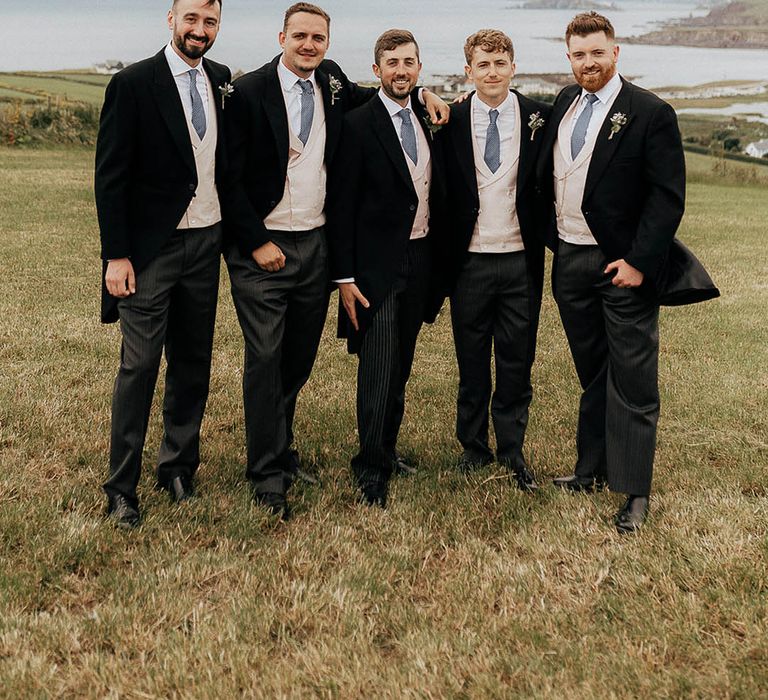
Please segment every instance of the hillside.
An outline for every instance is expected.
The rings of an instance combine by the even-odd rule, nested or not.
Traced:
[[[659,29],[640,36],[621,38],[623,43],[720,48],[746,48],[763,49],[768,48],[768,4],[763,0],[739,0],[712,9],[706,16],[686,18],[666,25]]]

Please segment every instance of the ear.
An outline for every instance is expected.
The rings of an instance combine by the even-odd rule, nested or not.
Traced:
[[[512,61],[511,68],[511,74],[510,78],[514,78],[514,77],[516,73],[516,64],[513,62]]]
[[[381,72],[380,68],[376,63],[372,64],[372,69],[375,76],[379,79],[381,79]]]
[[[613,56],[615,61],[618,59],[620,51],[620,47],[617,45],[615,45],[613,51]]]
[[[278,41],[281,48],[284,48],[286,40],[286,34],[282,31],[280,31],[278,35]]]
[[[169,10],[168,13],[167,18],[168,24],[168,28],[172,30],[173,28],[173,14],[172,10]]]
[[[468,79],[474,81],[473,77],[472,70],[471,66],[465,64],[464,68],[465,74]]]

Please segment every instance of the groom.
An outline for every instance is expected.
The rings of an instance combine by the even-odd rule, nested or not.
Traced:
[[[193,496],[193,477],[198,464],[200,427],[207,398],[218,287],[222,233],[217,184],[223,165],[221,91],[231,78],[229,68],[201,57],[211,48],[219,31],[221,0],[175,0],[167,17],[173,38],[162,51],[117,73],[107,87],[101,118],[96,154],[95,193],[104,264],[102,322],[119,321],[122,335],[121,361],[113,392],[109,477],[103,487],[109,499],[108,512],[118,527],[131,528],[139,523],[137,487],[148,420],[161,357],[164,350],[167,362],[163,408],[164,432],[158,456],[157,481],[177,503]]]
[[[554,250],[553,289],[582,389],[577,434],[578,456],[574,475],[554,479],[557,486],[572,491],[590,491],[608,484],[611,490],[628,494],[614,520],[619,533],[635,532],[644,522],[648,512],[659,409],[658,377],[658,308],[655,285],[664,269],[670,246],[683,214],[685,195],[685,163],[674,108],[651,93],[623,80],[616,71],[619,52],[610,20],[594,12],[577,15],[565,31],[568,54],[576,84],[566,88],[556,97],[542,149],[537,180],[549,208],[548,245]]]

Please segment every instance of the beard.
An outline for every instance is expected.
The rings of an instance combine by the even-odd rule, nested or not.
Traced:
[[[196,59],[200,58],[210,49],[213,44],[213,41],[209,41],[207,37],[196,37],[194,38],[206,42],[201,46],[194,46],[187,43],[187,39],[193,35],[187,34],[183,35],[174,35],[174,44],[183,55],[191,59]]]
[[[607,67],[599,67],[598,71],[589,74],[582,72],[574,75],[577,83],[583,88],[589,92],[594,93],[600,90],[609,82],[616,72],[616,64],[614,63]]]
[[[402,86],[396,86],[393,81],[386,83],[382,82],[382,86],[386,94],[393,99],[403,99],[407,97],[413,89],[414,85],[413,81],[408,81],[406,85]]]

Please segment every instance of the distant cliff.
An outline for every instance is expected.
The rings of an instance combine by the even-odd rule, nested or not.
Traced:
[[[768,48],[768,4],[763,0],[742,0],[713,8],[705,17],[691,18],[671,22],[659,29],[640,36],[619,39],[624,43],[721,48],[748,48],[763,49]]]
[[[588,0],[529,0],[521,5],[521,9],[560,9],[589,10],[609,10],[614,12],[618,10],[617,6],[611,2],[603,2]]]

